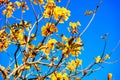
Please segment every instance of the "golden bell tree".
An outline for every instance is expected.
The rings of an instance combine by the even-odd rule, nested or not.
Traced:
[[[97,56],[93,56],[94,60],[94,61],[84,68],[81,68],[83,63],[82,57],[79,57],[83,54],[84,46],[85,43],[82,41],[81,37],[85,32],[88,28],[93,20],[98,10],[102,3],[102,0],[97,4],[94,10],[88,10],[83,14],[86,16],[92,16],[88,24],[82,32],[78,31],[80,30],[81,23],[79,20],[75,21],[69,21],[69,17],[71,16],[71,11],[69,10],[70,0],[67,0],[67,2],[65,6],[61,6],[60,3],[61,5],[62,0],[14,0],[16,1],[8,0],[1,0],[0,2],[0,6],[2,6],[2,18],[6,19],[5,20],[5,23],[0,30],[0,52],[6,53],[9,56],[10,60],[11,60],[11,56],[9,55],[12,55],[13,59],[10,62],[7,67],[0,65],[0,71],[3,79],[8,80],[61,80],[81,80],[85,77],[97,71],[103,67],[101,66],[106,60],[110,59],[112,52],[110,54],[106,54],[105,52],[106,46],[106,39],[108,34],[103,35],[102,38],[103,39],[105,44],[104,47],[103,52]],[[62,25],[67,31],[63,34],[59,29],[59,25]],[[108,75],[108,80],[112,80],[112,75],[110,72]],[[12,53],[9,53],[9,49],[13,49],[11,48],[15,48]],[[68,22],[67,27],[65,26],[66,22]],[[97,69],[93,67],[97,65]]]

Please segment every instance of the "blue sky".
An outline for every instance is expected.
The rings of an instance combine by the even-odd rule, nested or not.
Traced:
[[[92,62],[94,57],[101,54],[102,52],[103,47],[104,43],[102,39],[100,38],[103,34],[108,33],[109,33],[107,40],[107,44],[106,53],[110,53],[112,49],[116,46],[117,43],[120,39],[120,28],[119,30],[120,24],[120,5],[119,6],[120,2],[119,0],[103,0],[103,2],[99,9],[98,10],[94,19],[92,23],[88,29],[82,37],[81,36],[83,43],[84,41],[84,51],[82,51],[82,55],[79,57],[83,59],[83,68],[84,68],[91,62]],[[82,26],[80,27],[81,31],[83,30],[89,21],[92,16],[84,16],[84,11],[85,13],[86,9],[90,10],[94,10],[99,1],[100,0],[71,0],[70,4],[68,8],[70,11],[71,9],[71,16],[69,20],[70,21],[80,21]],[[120,61],[114,64],[103,64],[104,68],[83,79],[84,80],[93,80],[95,77],[98,80],[107,80],[107,74],[109,73],[113,73],[113,80],[119,80],[120,72],[119,68],[120,66]],[[116,58],[120,58],[120,46],[113,54],[108,62],[111,61],[109,62],[115,61]],[[5,63],[8,63],[6,56],[5,55],[0,53],[1,58],[0,59],[0,64],[3,65],[8,65]],[[66,25],[60,25],[61,29],[61,33],[64,32],[64,27],[68,25],[66,21],[65,24]],[[67,0],[66,1],[64,0],[63,1],[61,0],[63,6],[65,5]],[[67,32],[66,33],[67,35]]]

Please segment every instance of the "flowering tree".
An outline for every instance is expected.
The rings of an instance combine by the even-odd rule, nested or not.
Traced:
[[[1,8],[2,6],[2,11],[3,17],[6,21],[5,23],[0,30],[0,51],[5,53],[9,55],[8,49],[13,47],[8,47],[11,46],[15,46],[16,50],[12,53],[10,53],[14,56],[14,60],[5,68],[4,66],[0,65],[0,71],[2,75],[3,78],[7,80],[11,79],[18,80],[16,79],[29,80],[42,80],[46,79],[57,80],[81,80],[85,77],[97,71],[103,67],[99,66],[96,68],[93,67],[97,65],[102,65],[106,60],[110,58],[110,57],[113,52],[109,54],[105,54],[106,42],[107,33],[101,38],[103,39],[105,43],[104,48],[102,54],[98,54],[101,56],[93,57],[95,61],[84,69],[81,69],[82,63],[82,58],[80,58],[84,45],[84,44],[81,39],[81,37],[87,29],[91,23],[94,18],[95,15],[102,2],[99,2],[96,6],[94,10],[86,10],[85,14],[83,15],[87,16],[92,15],[92,17],[88,24],[82,32],[79,32],[79,27],[82,24],[78,21],[74,22],[74,21],[69,22],[68,27],[64,27],[68,29],[69,36],[68,36],[64,33],[61,34],[57,32],[60,32],[58,26],[59,24],[64,25],[65,21],[69,19],[71,13],[69,9],[68,8],[70,1],[70,0],[66,3],[66,6],[59,6],[59,5],[61,1],[59,0],[18,0],[14,1],[10,0],[1,0],[0,3]],[[29,17],[33,18],[33,15],[35,19],[28,20],[24,18],[24,15],[27,16],[26,11],[30,11],[34,14]],[[108,75],[108,80],[112,80],[112,75],[110,72]],[[16,13],[20,14],[16,17],[14,14]],[[14,22],[9,23],[11,22],[8,21],[13,20]]]

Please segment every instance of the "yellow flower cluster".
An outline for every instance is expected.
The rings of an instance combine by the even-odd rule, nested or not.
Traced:
[[[10,31],[10,36],[11,40],[16,41],[20,41],[18,42],[22,45],[26,43],[24,36],[24,29],[20,29],[18,30],[14,28],[11,28]]]
[[[51,39],[49,40],[48,41],[48,42],[40,48],[42,52],[43,52],[47,55],[51,53],[49,52],[52,50],[54,50],[54,44],[58,43],[57,42],[55,39]]]
[[[100,56],[98,56],[95,58],[96,62],[97,63],[102,62],[108,59],[110,59],[110,58],[109,54],[106,54],[102,60]]]
[[[68,39],[68,40],[65,45],[65,46],[62,51],[63,53],[63,55],[64,53],[66,57],[70,54],[73,56],[79,56],[77,55],[81,52],[79,51],[83,49],[81,48],[83,45],[83,44],[80,38],[76,38],[76,40],[75,42],[73,38],[70,39]],[[66,38],[66,40],[67,40],[67,39]]]
[[[23,28],[25,28],[28,32],[29,28],[33,27],[32,26],[31,23],[23,20],[23,21],[20,22],[19,25],[20,26]]]
[[[110,55],[108,54],[106,54],[104,58],[104,60],[109,59],[110,59]]]
[[[12,24],[11,28],[12,27],[24,29],[26,29],[28,32],[29,28],[33,27],[32,26],[31,23],[23,20],[19,23],[16,23]]]
[[[7,8],[5,10],[4,9],[2,13],[3,13],[4,16],[6,13],[6,17],[9,18],[12,16],[13,12],[15,9],[14,7],[13,9],[13,3],[11,2],[9,2]]]
[[[99,63],[101,59],[100,55],[99,57],[98,55],[95,59],[97,64],[98,63]]]
[[[29,7],[28,7],[26,2],[24,1],[22,1],[21,7],[22,5],[22,10],[23,14],[25,11],[26,10],[24,9],[29,10]]]
[[[72,34],[77,33],[78,33],[78,30],[80,30],[76,27],[81,26],[81,25],[79,21],[76,22],[70,22],[69,25],[71,28],[68,28],[68,31],[74,33]]]
[[[5,50],[7,49],[9,44],[10,44],[10,40],[7,39],[8,34],[4,31],[2,30],[0,30],[0,51]],[[2,33],[1,34],[1,32],[2,32]]]
[[[79,21],[75,22],[71,22],[70,21],[69,26],[73,28],[73,29],[76,28],[81,25]]]
[[[21,5],[21,3],[17,1],[13,4],[16,4],[18,8],[19,9]]]
[[[65,20],[67,21],[68,20],[68,16],[70,16],[70,11],[63,7],[62,8],[57,6],[56,6],[54,10],[53,15],[55,20],[58,20],[59,17],[63,17],[62,18],[60,21],[61,23],[63,18]]]
[[[68,18],[70,15],[70,11],[63,7],[62,8],[58,6],[56,6],[56,3],[55,5],[54,0],[48,0],[48,4],[47,2],[44,8],[45,8],[45,10],[43,14],[44,17],[46,18],[50,18],[52,15],[54,18],[54,20],[59,20],[59,17],[62,17],[59,22],[61,22],[62,24],[63,20],[61,19],[68,20]]]
[[[73,72],[75,71],[78,66],[82,65],[82,60],[81,60],[77,58],[76,60],[72,60],[71,62],[68,62],[67,69]]]
[[[55,3],[48,3],[50,2],[46,3],[45,7],[44,5],[45,12],[44,10],[43,16],[46,18],[50,18],[53,14],[54,8],[56,7]]]
[[[68,77],[66,73],[63,74],[59,72],[56,72],[54,73],[50,76],[51,80],[68,80]]]
[[[58,30],[55,26],[55,24],[49,23],[47,23],[45,27],[44,25],[41,30],[42,31],[42,35],[45,36],[47,36],[53,34],[53,33],[58,31]]]
[[[12,16],[13,12],[16,8],[15,7],[16,4],[19,9],[21,5],[21,3],[17,1],[14,3],[10,2],[7,4],[7,8],[5,10],[4,9],[2,13],[4,16],[5,14],[7,18],[10,18]]]

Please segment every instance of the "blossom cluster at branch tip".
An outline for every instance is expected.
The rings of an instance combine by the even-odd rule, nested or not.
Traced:
[[[15,10],[14,6],[12,2],[10,2],[7,4],[7,8],[5,10],[4,9],[2,13],[4,16],[5,14],[7,18],[10,18],[12,15],[14,10]]]
[[[16,8],[20,9],[21,6],[22,8],[22,12],[24,13],[26,8],[27,11],[29,8],[26,3],[26,2],[23,1],[22,3],[18,1],[13,2],[15,3],[9,1],[9,2],[6,3],[6,7],[7,5],[6,10],[5,8],[2,12],[3,15],[6,15],[7,18],[10,18],[13,14],[13,13],[16,9]]]
[[[69,57],[67,56],[71,54],[73,56],[77,56],[82,52],[80,52],[82,49],[83,44],[80,38],[76,38],[76,40],[73,39],[75,38],[69,38],[71,39],[68,38],[67,40],[67,37],[62,39],[65,39],[66,43],[63,48],[62,51],[63,54],[67,57]]]
[[[103,59],[99,56],[98,55],[95,59],[96,63],[100,63],[108,59],[110,59],[110,55],[108,54],[106,54]]]
[[[80,23],[79,21],[75,22],[71,22],[69,23],[70,29],[68,26],[68,31],[74,33],[72,34],[77,33],[78,33],[79,28],[77,27],[82,25]]]
[[[50,78],[52,79],[50,80],[69,80],[68,77],[69,76],[65,73],[63,74],[60,72],[56,72],[52,74],[51,74]]]
[[[45,53],[47,55],[49,55],[51,50],[54,50],[54,44],[58,43],[57,42],[57,40],[55,39],[49,39],[51,40],[47,40],[49,41],[44,45],[41,47],[41,51]]]
[[[69,26],[73,28],[73,29],[79,27],[77,26],[81,26],[80,22],[78,21],[76,22],[71,22],[70,21]]]
[[[58,6],[55,6],[57,5],[53,2],[55,1],[49,0],[51,1],[47,1],[49,2],[45,4],[47,5],[44,6],[45,11],[44,11],[43,15],[45,18],[49,18],[53,16],[54,18],[54,20],[59,20],[60,17],[62,17],[59,22],[62,23],[63,23],[63,20],[66,20],[67,22],[69,15],[70,17],[70,11],[63,7],[62,8]]]
[[[72,60],[72,61],[67,63],[69,64],[66,66],[67,69],[73,72],[75,72],[76,68],[80,66],[81,64],[82,66],[82,60],[81,60],[77,58],[76,60]]]
[[[42,36],[48,36],[52,34],[53,34],[53,33],[58,31],[57,27],[55,27],[55,24],[51,23],[48,22],[46,25],[47,26],[42,26],[41,30],[42,32]]]

